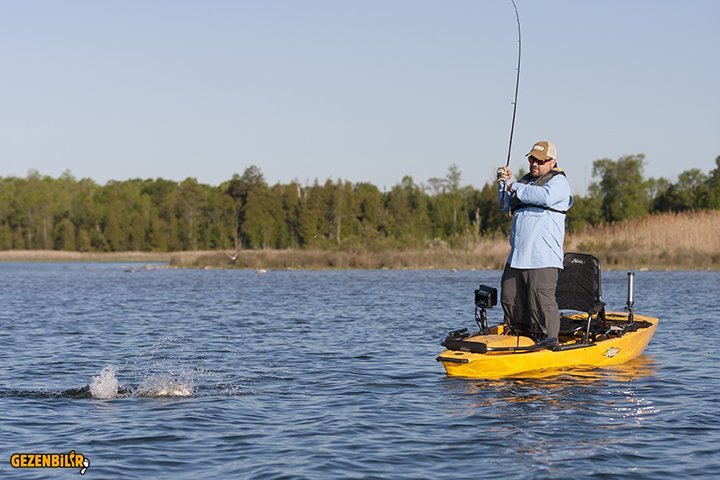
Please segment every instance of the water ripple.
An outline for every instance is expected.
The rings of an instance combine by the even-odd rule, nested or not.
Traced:
[[[637,272],[636,308],[661,317],[661,326],[644,356],[616,368],[548,372],[547,377],[498,380],[460,380],[446,377],[434,359],[446,331],[472,325],[472,293],[478,283],[499,284],[500,271],[370,271],[326,272],[280,271],[258,276],[253,272],[134,269],[131,275],[123,264],[0,264],[1,291],[0,410],[3,452],[78,451],[89,457],[95,478],[313,478],[382,478],[405,479],[481,476],[491,478],[712,478],[720,468],[720,425],[717,421],[717,352],[720,274],[709,272]],[[625,272],[606,272],[604,294],[611,309],[622,309],[625,292]],[[112,386],[101,372],[112,365],[118,394],[102,400],[90,390],[94,378],[101,378],[100,386]],[[48,472],[25,470],[22,478],[45,478]],[[4,461],[0,473],[10,478],[19,474]],[[183,386],[188,396],[159,395]],[[499,311],[492,310],[490,321],[499,321]]]

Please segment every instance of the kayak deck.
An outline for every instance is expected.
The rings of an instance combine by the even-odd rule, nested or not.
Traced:
[[[477,334],[463,338],[462,344],[452,346],[459,349],[447,349],[440,353],[436,360],[442,363],[448,375],[453,376],[479,379],[506,377],[541,370],[574,367],[600,367],[621,364],[640,356],[653,336],[659,323],[659,319],[635,314],[633,320],[637,327],[626,332],[624,327],[631,325],[627,313],[622,312],[608,312],[605,317],[611,328],[608,334],[597,338],[596,341],[583,341],[576,336],[571,335],[561,336],[559,346],[550,348],[538,346],[531,338],[505,334],[503,325],[492,327],[487,335]],[[572,315],[571,319],[580,318]]]

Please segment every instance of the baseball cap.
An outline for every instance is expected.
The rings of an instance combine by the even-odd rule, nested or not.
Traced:
[[[532,148],[531,151],[526,154],[526,156],[532,156],[540,160],[557,159],[557,151],[556,146],[552,143],[546,140],[542,140],[535,143]]]

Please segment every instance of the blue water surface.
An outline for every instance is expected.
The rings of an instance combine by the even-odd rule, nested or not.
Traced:
[[[447,330],[473,326],[473,291],[479,283],[499,285],[499,271],[270,271],[182,270],[128,264],[0,263],[0,453],[2,478],[200,478],[287,479],[584,478],[716,478],[720,473],[719,374],[720,274],[715,272],[636,272],[636,311],[661,318],[660,328],[643,356],[617,368],[581,372],[562,372],[544,379],[478,380],[449,379],[435,359]],[[16,452],[70,452],[83,453],[92,463],[83,477],[74,470],[13,469],[9,459]],[[626,298],[626,272],[605,272],[604,296],[610,310],[622,310]],[[110,366],[124,393],[112,399],[93,398],[86,387]],[[185,386],[191,395],[164,396],[146,385]],[[489,312],[491,324],[500,321],[498,309]]]

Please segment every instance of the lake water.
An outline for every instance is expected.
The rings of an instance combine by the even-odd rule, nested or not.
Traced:
[[[175,270],[119,264],[0,263],[0,449],[2,478],[295,478],[322,479],[354,478],[403,479],[468,478],[716,478],[720,473],[720,374],[720,273],[710,272],[636,272],[636,312],[661,317],[660,328],[643,356],[625,366],[589,372],[560,373],[549,378],[482,381],[447,378],[436,358],[447,330],[473,326],[473,291],[479,283],[499,286],[500,271],[268,271]],[[72,450],[90,459],[86,477],[77,477],[78,470],[13,469],[10,460],[14,453],[67,453]],[[626,298],[626,272],[604,273],[604,297],[611,309],[622,310]],[[489,311],[491,324],[499,322],[500,310]],[[114,395],[114,381],[121,386],[117,398],[96,398]]]

